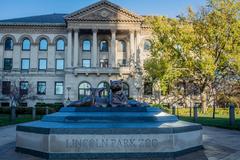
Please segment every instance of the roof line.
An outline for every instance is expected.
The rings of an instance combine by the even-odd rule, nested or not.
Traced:
[[[0,22],[0,26],[66,26],[66,24],[64,23],[30,23],[16,22]]]

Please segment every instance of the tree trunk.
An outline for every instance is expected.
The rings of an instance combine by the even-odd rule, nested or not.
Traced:
[[[158,95],[158,102],[160,105],[161,101],[161,92],[159,90]]]
[[[202,112],[205,113],[207,112],[207,95],[206,91],[203,91],[201,95],[201,104]]]

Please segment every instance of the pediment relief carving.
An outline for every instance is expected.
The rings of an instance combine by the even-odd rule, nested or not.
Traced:
[[[141,22],[143,21],[142,17],[136,15],[110,2],[106,1],[102,1],[85,8],[84,8],[65,17],[66,20],[69,21],[105,21],[124,22]]]
[[[100,9],[96,11],[94,11],[85,15],[80,15],[74,18],[74,19],[88,21],[88,20],[91,21],[130,21],[133,19],[129,17],[126,17],[128,16],[122,14],[122,13],[115,12],[105,8],[101,8],[103,9]]]

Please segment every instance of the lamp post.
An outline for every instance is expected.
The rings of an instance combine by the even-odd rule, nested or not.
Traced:
[[[70,104],[71,100],[70,99],[69,93],[71,89],[71,87],[67,87],[68,94],[67,103],[68,104]]]
[[[137,90],[138,94],[138,100],[142,100],[140,98],[140,91],[142,87],[142,74],[143,76],[142,69],[140,63],[140,56],[139,58],[140,53],[140,49],[138,49],[137,52],[137,56],[136,60],[134,64],[134,70],[135,78],[135,82],[134,84]]]

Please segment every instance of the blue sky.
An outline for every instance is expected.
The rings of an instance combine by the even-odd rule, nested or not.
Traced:
[[[6,19],[38,15],[56,13],[70,13],[74,11],[78,10],[88,5],[98,1],[99,0],[1,0],[0,11],[0,19]],[[190,5],[196,10],[201,6],[206,4],[206,0],[110,0],[110,1],[141,15],[162,15],[170,17],[175,17],[186,10]]]

